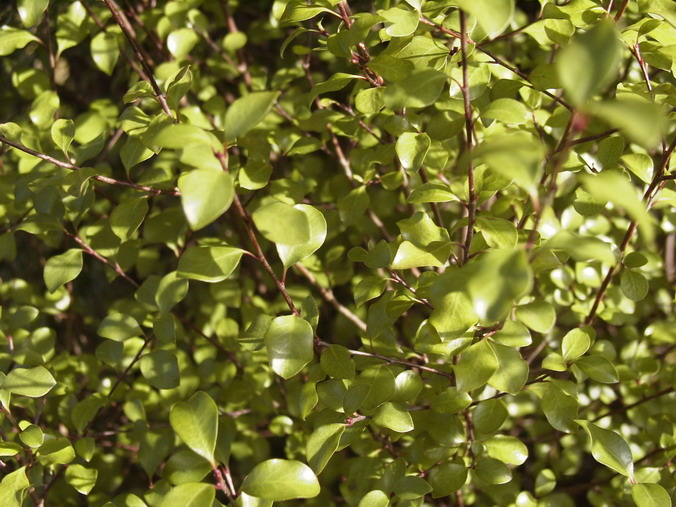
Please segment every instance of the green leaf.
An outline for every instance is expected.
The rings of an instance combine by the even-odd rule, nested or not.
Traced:
[[[144,219],[148,211],[147,199],[143,198],[132,198],[121,202],[112,212],[110,218],[110,225],[113,233],[123,241],[128,240],[140,226]]]
[[[647,280],[643,274],[637,271],[630,269],[624,269],[622,273],[620,281],[621,290],[625,296],[634,301],[639,301],[643,299],[648,295],[649,289],[649,285]]]
[[[37,24],[42,17],[49,4],[49,0],[18,0],[17,5],[17,9],[23,25],[27,28],[29,28]]]
[[[614,366],[609,360],[604,357],[595,355],[590,355],[578,359],[574,364],[582,370],[583,372],[594,380],[601,383],[617,383],[619,380],[619,376]]]
[[[338,16],[335,12],[325,7],[311,6],[300,0],[293,0],[287,4],[279,22],[284,25],[296,23],[314,18],[316,16],[321,13],[329,13]]]
[[[410,415],[403,406],[389,402],[386,402],[379,406],[373,418],[374,422],[378,425],[399,433],[405,433],[413,430],[414,426],[413,421]]]
[[[391,370],[384,365],[369,367],[363,370],[360,375],[356,378],[345,396],[344,405],[355,403],[353,409],[345,412],[352,413],[360,408],[373,409],[385,402],[390,400],[395,395],[395,377]]]
[[[452,340],[461,336],[471,328],[477,321],[477,317],[474,311],[471,299],[466,293],[458,290],[454,291],[449,291],[444,287],[444,283],[447,279],[440,277],[433,287],[433,291],[432,300],[434,307],[429,319],[430,324],[432,324],[443,340]]]
[[[180,381],[179,366],[177,358],[175,354],[167,350],[156,350],[142,357],[140,364],[140,368],[143,376],[148,382],[152,386],[158,389],[172,389],[179,386]]]
[[[595,175],[581,175],[584,189],[596,198],[605,202],[611,202],[615,205],[624,209],[638,224],[641,231],[646,237],[647,241],[652,241],[654,237],[654,221],[648,212],[637,190],[624,176],[617,172],[611,171],[606,171]]]
[[[211,463],[215,463],[214,454],[216,443],[218,427],[218,409],[216,404],[210,396],[202,391],[198,391],[187,400],[177,403],[172,407],[169,418],[171,426],[184,443],[193,451]]]
[[[139,336],[143,336],[143,332],[138,323],[132,316],[115,313],[109,315],[103,319],[99,325],[97,332],[99,336],[117,341],[123,341],[129,338]]]
[[[473,414],[473,423],[476,430],[484,434],[490,434],[495,432],[501,427],[508,415],[507,410],[503,401],[499,399],[491,399],[479,402]]]
[[[97,67],[103,72],[108,75],[112,75],[113,70],[117,62],[120,52],[117,37],[111,33],[102,31],[92,38],[90,46],[91,55]]]
[[[498,460],[487,457],[479,457],[476,464],[475,471],[476,474],[479,479],[489,484],[506,484],[512,480],[512,474],[510,469],[505,464]]]
[[[43,466],[58,465],[67,465],[75,459],[75,450],[68,439],[59,437],[47,440],[44,442],[39,451],[38,457],[39,461]]]
[[[448,496],[457,491],[465,484],[468,476],[468,470],[464,464],[455,462],[450,462],[433,467],[430,471],[428,480],[433,489],[432,492],[432,498],[438,498]]]
[[[38,366],[33,368],[15,368],[8,373],[2,382],[1,388],[13,394],[23,396],[37,398],[46,395],[56,385],[56,381],[49,371],[44,366]]]
[[[233,140],[243,135],[253,128],[265,118],[272,108],[279,95],[279,92],[254,92],[236,100],[231,104],[226,113],[224,126],[225,136],[227,140]]]
[[[654,168],[652,159],[647,155],[643,153],[629,153],[620,157],[620,160],[627,169],[628,169],[642,181],[647,184],[649,184],[653,177],[653,172]]]
[[[302,370],[314,358],[313,345],[313,331],[311,325],[306,321],[294,315],[276,317],[270,324],[264,338],[269,362],[273,371],[285,379],[291,378]]]
[[[54,142],[62,151],[67,157],[68,151],[76,131],[74,122],[69,119],[58,119],[51,125],[51,137]]]
[[[82,254],[82,250],[78,249],[71,249],[59,255],[54,256],[47,260],[44,267],[44,279],[46,287],[51,294],[63,285],[73,280],[79,275],[82,270],[83,265]]]
[[[592,29],[582,34],[576,36],[561,50],[557,56],[556,62],[559,78],[568,97],[574,106],[582,106],[616,76],[619,68],[620,53],[616,30],[612,21],[608,20],[599,23]]]
[[[161,313],[168,313],[177,304],[184,299],[187,294],[189,288],[189,284],[188,280],[180,278],[177,272],[171,272],[166,275],[160,280],[155,297],[155,301]]]
[[[359,502],[358,507],[388,507],[390,503],[389,498],[386,493],[381,490],[370,490],[367,494],[363,496]]]
[[[26,474],[26,467],[23,466],[5,475],[0,483],[0,503],[6,507],[20,507],[24,504],[24,499],[31,484]]]
[[[528,327],[533,330],[540,333],[546,333],[553,327],[556,320],[556,313],[554,307],[549,303],[545,301],[536,301],[524,305],[518,306],[515,311],[516,318]]]
[[[190,246],[183,254],[179,260],[177,271],[177,276],[181,278],[187,278],[210,283],[214,283],[222,281],[229,277],[239,264],[242,255],[244,251],[238,248],[227,246]]]
[[[19,435],[20,440],[26,445],[34,449],[36,449],[40,447],[44,441],[44,434],[40,427],[34,424],[30,424],[24,428]]]
[[[178,186],[181,193],[181,202],[187,221],[193,230],[199,230],[210,224],[222,215],[230,206],[234,197],[234,183],[231,175],[225,172],[208,169],[197,169],[180,175],[178,182]]]
[[[367,114],[374,114],[379,112],[384,106],[384,90],[381,86],[380,88],[370,88],[359,91],[355,97],[355,107],[360,113]]]
[[[479,217],[476,222],[476,227],[481,231],[482,235],[489,247],[494,248],[501,248],[508,249],[516,247],[518,240],[518,234],[516,228],[512,222],[504,219],[492,217]]]
[[[9,26],[3,25],[0,29],[0,56],[6,56],[12,54],[16,49],[20,49],[24,47],[29,43],[33,41],[39,41],[39,39],[26,30],[17,29]]]
[[[425,183],[415,188],[409,195],[407,201],[412,204],[418,204],[432,202],[448,202],[457,200],[457,197],[452,193],[451,189],[447,185],[440,183]]]
[[[423,479],[416,476],[409,475],[402,477],[394,483],[393,490],[397,497],[403,501],[409,500],[410,501],[423,497],[427,494],[432,491],[431,486]]]
[[[199,40],[198,36],[192,28],[180,28],[170,33],[167,37],[167,48],[172,55],[177,59],[181,59],[188,56]]]
[[[297,204],[292,207],[306,215],[309,237],[308,241],[303,244],[299,244],[289,245],[282,242],[276,242],[277,251],[283,263],[285,268],[287,268],[308,257],[316,251],[323,245],[327,235],[327,224],[323,214],[313,206],[305,204]]]
[[[345,429],[345,425],[340,423],[331,423],[329,424],[324,424],[315,429],[309,437],[306,444],[305,453],[308,463],[312,469],[316,474],[320,473],[328,463],[332,455],[336,452],[342,435]]]
[[[481,322],[491,325],[507,316],[515,299],[526,293],[532,285],[532,272],[527,260],[525,252],[521,249],[511,250],[491,250],[481,256],[467,268],[471,269],[467,287],[472,300],[474,310]]]
[[[568,363],[582,356],[589,348],[591,344],[591,338],[588,330],[584,328],[577,328],[568,332],[562,339],[562,356],[564,361]]]
[[[396,153],[403,167],[409,174],[413,174],[419,170],[423,163],[431,145],[431,140],[427,134],[422,133],[404,132],[398,139],[395,146]]]
[[[556,385],[552,383],[547,383],[541,391],[535,391],[541,399],[542,409],[548,421],[552,427],[563,432],[570,433],[578,429],[574,422],[578,412],[578,404],[577,399],[571,396]]]
[[[385,10],[379,11],[379,13],[386,21],[385,26],[385,30],[388,35],[392,37],[405,37],[413,34],[416,30],[418,26],[420,15],[417,11],[411,10],[407,10],[395,7]]]
[[[350,379],[354,377],[355,373],[355,364],[348,349],[341,345],[330,345],[321,353],[320,362],[321,366],[325,373],[331,377],[343,379]]]
[[[631,478],[633,477],[634,469],[632,453],[627,443],[622,436],[613,431],[602,428],[594,423],[583,420],[576,420],[575,422],[584,428],[588,434],[591,440],[591,451],[593,456],[598,462],[607,466],[616,472]]]
[[[166,494],[165,494],[157,504],[158,507],[172,507],[179,506],[192,507],[211,506],[214,502],[216,490],[211,484],[196,482],[185,482],[174,487]]]
[[[500,391],[507,392],[514,395],[521,391],[528,379],[529,369],[528,363],[523,359],[520,353],[517,349],[497,343],[492,343],[491,345],[498,360],[498,368],[488,380],[489,385]]]
[[[528,457],[528,449],[525,444],[515,437],[504,435],[495,435],[483,442],[487,452],[490,457],[498,460],[504,463],[514,465],[520,465],[524,463]]]
[[[599,117],[613,127],[618,128],[632,141],[637,143],[647,149],[652,149],[659,145],[663,131],[667,122],[664,111],[660,105],[641,99],[636,96],[630,98],[594,103],[590,109],[593,114]]]
[[[404,79],[396,83],[387,86],[385,90],[385,103],[388,108],[395,110],[406,108],[420,108],[428,106],[434,103],[438,98],[449,76],[435,70],[427,69],[415,73]]]
[[[451,243],[447,241],[435,241],[424,246],[420,246],[408,241],[402,241],[399,245],[393,258],[391,264],[391,268],[400,270],[411,269],[426,266],[440,267],[447,262],[451,249]]]
[[[632,497],[638,507],[668,507],[672,505],[671,499],[667,491],[663,487],[658,484],[652,483],[643,483],[639,484],[635,484],[632,488]]]
[[[458,362],[454,367],[454,372],[456,376],[456,384],[459,391],[468,391],[484,386],[496,371],[499,365],[498,359],[490,343],[486,338],[468,348],[463,353]]]
[[[393,401],[400,402],[410,401],[415,399],[422,389],[423,385],[423,382],[419,375],[415,371],[409,370],[404,370],[395,377],[395,391]]]
[[[98,477],[98,470],[95,468],[87,468],[79,464],[73,464],[66,468],[65,474],[66,482],[67,482],[80,493],[87,496],[95,485]]]
[[[459,7],[473,16],[477,21],[488,36],[493,38],[501,34],[508,26],[514,14],[514,0],[504,0],[499,2],[495,2],[491,0],[456,0]]]
[[[255,466],[253,470],[247,475],[241,487],[242,491],[249,495],[274,501],[282,501],[306,498],[313,498],[320,494],[320,486],[314,473],[309,467],[298,461],[279,459],[270,459]]]
[[[529,117],[529,112],[524,104],[513,99],[505,98],[499,98],[489,103],[488,107],[482,112],[481,116],[485,118],[496,120],[506,124],[510,124],[519,125],[525,123]]]
[[[254,223],[263,236],[271,242],[286,245],[294,246],[307,244],[312,238],[311,228],[309,220],[309,213],[303,210],[282,202],[276,200],[258,208],[253,212],[252,216]]]

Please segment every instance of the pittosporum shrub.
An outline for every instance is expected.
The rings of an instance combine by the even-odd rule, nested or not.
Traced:
[[[184,506],[356,505],[669,506],[674,498],[676,442],[676,320],[674,316],[676,189],[674,185],[676,10],[670,0],[387,0],[343,2],[335,0],[20,0],[0,6],[0,304],[0,503],[3,507],[40,505]]]

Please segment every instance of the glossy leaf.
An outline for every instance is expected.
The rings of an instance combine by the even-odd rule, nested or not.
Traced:
[[[229,173],[207,169],[198,169],[183,174],[178,181],[178,186],[181,193],[181,202],[187,220],[193,230],[199,230],[210,224],[224,213],[231,205],[234,195],[234,183]]]
[[[106,74],[111,75],[119,56],[119,46],[116,36],[108,32],[100,32],[92,38],[90,47],[92,58],[99,69]]]
[[[327,236],[327,224],[323,214],[314,207],[306,204],[297,204],[293,208],[306,216],[308,227],[309,238],[306,244],[297,244],[289,245],[282,242],[277,242],[276,247],[279,255],[286,269],[287,268],[300,261],[310,256],[322,246]]]
[[[195,246],[187,248],[181,257],[178,264],[177,273],[177,277],[192,279],[210,283],[214,283],[222,281],[229,277],[239,264],[243,252],[241,249],[228,246]]]
[[[271,459],[258,464],[246,477],[241,487],[242,491],[252,496],[275,501],[283,501],[295,499],[312,498],[316,497],[320,491],[320,487],[315,475],[309,467],[298,461],[278,459]]]
[[[658,484],[652,483],[643,483],[639,484],[635,484],[632,488],[632,497],[637,506],[638,507],[668,507],[672,504],[670,496],[664,488]]]
[[[468,348],[461,356],[454,368],[454,372],[456,377],[457,388],[462,391],[469,391],[485,385],[495,372],[499,366],[499,362],[495,352],[489,341],[484,339]]]
[[[169,419],[171,426],[184,443],[193,451],[211,463],[215,462],[214,456],[218,427],[218,409],[212,398],[202,391],[198,391],[187,400],[178,403],[172,407]]]
[[[83,265],[82,254],[82,250],[78,249],[70,249],[64,253],[50,258],[45,264],[44,271],[44,280],[49,292],[54,292],[63,285],[75,279],[79,275],[82,270]]]
[[[345,425],[338,423],[332,423],[319,426],[308,438],[305,452],[308,463],[312,469],[316,474],[320,473],[328,463],[332,455],[336,452],[342,435],[345,429]]]
[[[594,458],[599,462],[607,466],[616,472],[631,478],[634,474],[634,470],[632,454],[628,445],[622,436],[613,431],[602,428],[594,423],[582,420],[576,420],[577,423],[585,429],[591,440],[591,451]]]
[[[45,395],[56,385],[56,381],[50,372],[43,365],[31,368],[16,368],[10,371],[3,380],[0,387],[10,393],[17,395],[37,398]]]
[[[247,132],[253,128],[265,118],[272,108],[279,95],[279,92],[255,92],[238,99],[232,103],[228,109],[225,118],[225,137],[229,140],[234,140]]]
[[[312,328],[308,322],[293,315],[289,315],[275,318],[269,325],[264,339],[270,365],[274,372],[286,379],[291,378],[302,370],[313,358],[313,333]]]
[[[379,425],[387,428],[399,433],[405,433],[414,429],[413,421],[410,415],[405,408],[400,405],[389,402],[386,402],[381,405],[374,416],[374,421]]]

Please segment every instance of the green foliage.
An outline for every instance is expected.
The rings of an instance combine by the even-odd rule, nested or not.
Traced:
[[[676,377],[675,256],[676,14],[670,0],[609,1],[434,0],[192,0],[170,1],[17,0],[0,5],[0,302],[0,505],[195,506],[347,505],[361,507],[456,505],[554,506],[605,505],[669,506],[676,500]]]

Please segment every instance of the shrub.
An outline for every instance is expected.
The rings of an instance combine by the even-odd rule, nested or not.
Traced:
[[[284,501],[314,505],[616,505],[669,506],[674,497],[676,321],[674,317],[676,194],[673,177],[676,15],[671,1],[527,0],[366,1],[88,0],[19,0],[0,7],[1,100],[0,249],[1,505],[265,506]]]

